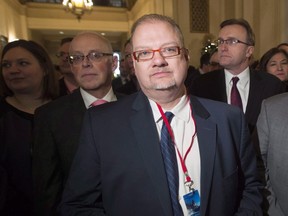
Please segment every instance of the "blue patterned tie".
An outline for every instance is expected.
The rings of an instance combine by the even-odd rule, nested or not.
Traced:
[[[232,80],[233,83],[231,91],[231,105],[237,106],[242,110],[243,110],[241,97],[237,87],[237,83],[239,80],[239,78],[237,77],[233,77]]]
[[[176,154],[174,145],[172,142],[171,137],[166,126],[164,121],[163,120],[163,125],[161,131],[161,138],[160,142],[163,160],[165,165],[166,175],[168,182],[172,204],[174,215],[175,216],[183,216],[182,208],[181,207],[178,198],[179,181],[178,172],[178,168]],[[165,114],[169,123],[170,123],[173,117],[174,117],[173,113],[169,112],[166,112]]]

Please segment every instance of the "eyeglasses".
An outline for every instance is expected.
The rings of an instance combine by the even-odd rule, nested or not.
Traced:
[[[177,46],[172,46],[170,47],[166,47],[155,50],[141,50],[133,52],[133,56],[134,58],[137,62],[142,61],[144,61],[152,59],[154,56],[155,52],[159,52],[161,55],[161,56],[166,58],[169,57],[173,57],[179,55],[182,48],[181,48]]]
[[[221,45],[225,44],[224,43],[230,46],[233,46],[238,44],[239,43],[244,44],[248,46],[252,46],[252,45],[242,41],[235,38],[230,38],[225,40],[221,39],[218,39],[216,42],[218,46]]]
[[[98,62],[103,58],[101,57],[108,56],[113,56],[113,54],[111,53],[104,53],[96,52],[92,52],[85,56],[83,55],[71,55],[69,56],[69,60],[70,64],[76,65],[82,63],[85,58],[87,58],[89,61]]]

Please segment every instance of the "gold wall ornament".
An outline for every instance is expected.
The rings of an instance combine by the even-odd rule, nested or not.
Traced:
[[[85,12],[91,12],[92,8],[93,8],[93,4],[92,0],[63,0],[63,2],[62,3],[65,8],[65,10],[70,12],[76,16],[79,22],[82,16],[83,16]]]

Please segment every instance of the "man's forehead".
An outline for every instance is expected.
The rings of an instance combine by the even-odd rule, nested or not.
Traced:
[[[223,34],[232,35],[246,34],[247,33],[245,28],[243,26],[236,24],[232,24],[234,25],[230,25],[224,26],[224,27],[220,29],[219,34],[219,36]]]

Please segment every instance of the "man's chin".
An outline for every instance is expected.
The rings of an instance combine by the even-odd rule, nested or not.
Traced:
[[[176,86],[176,84],[174,83],[169,83],[171,84],[166,84],[156,85],[154,89],[157,90],[162,90],[162,91],[174,89]]]

